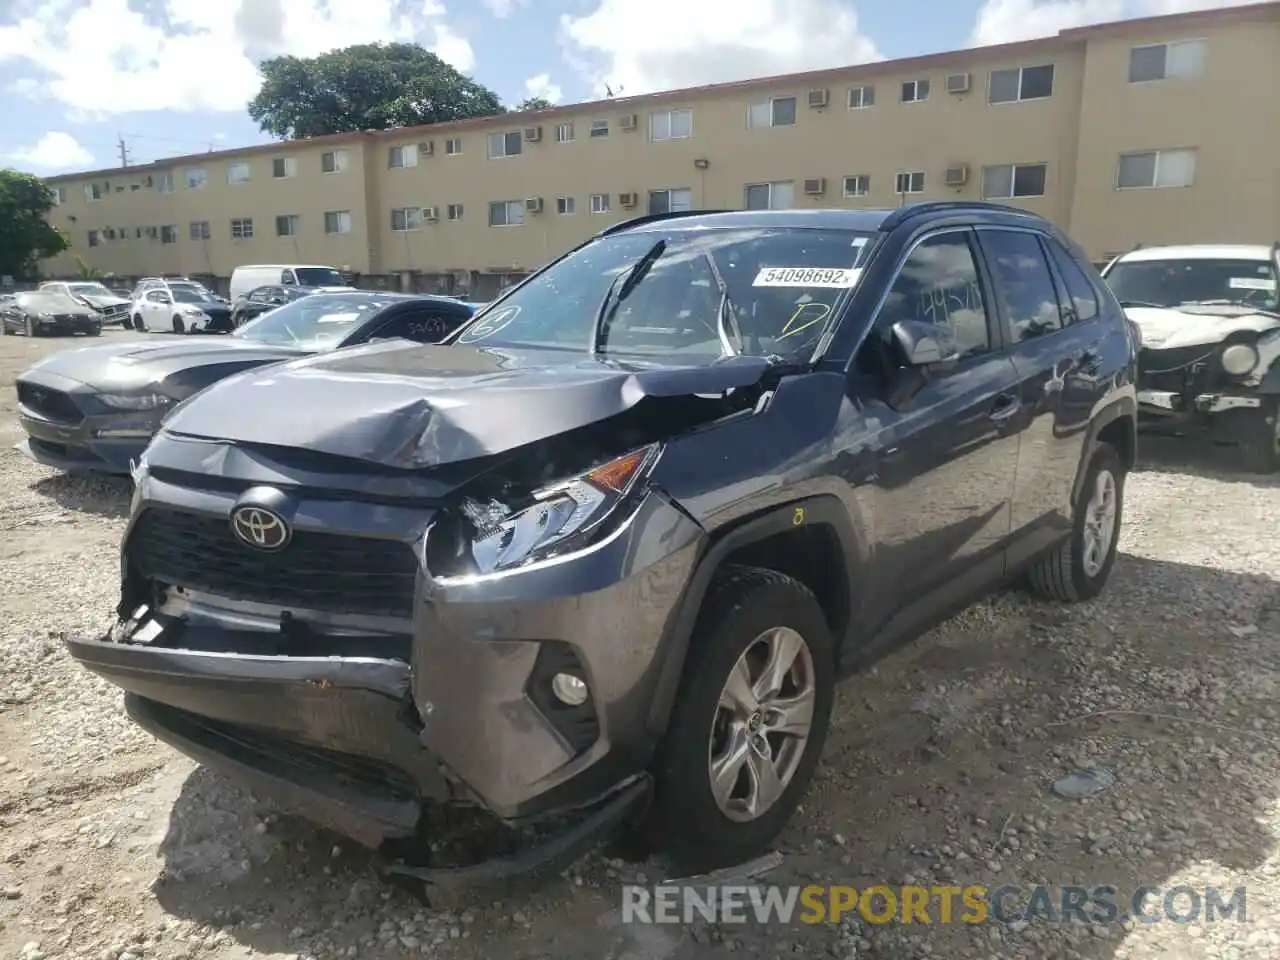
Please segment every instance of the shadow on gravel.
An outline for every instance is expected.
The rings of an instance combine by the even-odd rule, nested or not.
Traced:
[[[133,483],[129,477],[106,475],[101,476],[58,474],[40,480],[32,485],[33,491],[56,502],[61,508],[112,518],[122,518],[127,516],[133,491]]]
[[[1280,629],[1280,586],[1274,580],[1121,555],[1105,597],[1080,606],[1055,606],[1011,592],[979,605],[842,686],[818,778],[780,845],[786,860],[768,880],[777,884],[925,885],[1048,887],[1115,885],[1121,916],[1140,886],[1214,885],[1213,874],[1256,870],[1271,854],[1276,839],[1266,824],[1277,796],[1280,729],[1280,655],[1265,633]],[[1190,944],[1187,925],[1107,926],[1103,937],[1083,924],[1033,922],[1028,926],[939,924],[935,900],[933,925],[871,924],[851,913],[840,923],[646,929],[617,926],[618,885],[642,870],[593,856],[573,871],[579,876],[497,904],[482,899],[464,914],[443,916],[376,878],[371,855],[293,818],[270,819],[267,808],[207,769],[195,772],[173,809],[155,896],[168,914],[224,929],[231,939],[260,952],[385,955],[428,949],[434,938],[444,938],[445,955],[493,960],[552,955],[562,959],[645,954],[672,960],[710,955],[869,957],[1116,957],[1127,938],[1157,938],[1163,949],[1141,948],[1152,957]],[[1074,770],[1094,764],[1114,770],[1116,784],[1087,800],[1064,799],[1051,792],[1052,783]],[[1261,629],[1239,637],[1225,626],[1250,616]],[[1007,904],[1015,919],[1024,901],[1012,896]],[[1254,923],[1229,932],[1243,939]]]
[[[1139,439],[1139,456],[1134,472],[1144,472],[1188,475],[1229,483],[1245,483],[1265,488],[1280,487],[1280,474],[1270,475],[1247,472],[1241,467],[1234,447],[1216,445],[1200,440],[1142,435]]]

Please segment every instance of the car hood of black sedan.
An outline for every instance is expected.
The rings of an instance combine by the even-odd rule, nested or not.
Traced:
[[[621,413],[650,397],[717,396],[758,383],[771,365],[763,358],[737,357],[711,363],[625,363],[562,350],[521,350],[432,345],[393,341],[336,351],[253,371],[215,385],[171,412],[163,430],[170,435],[269,447],[288,447],[400,469],[418,469],[489,456],[598,422]]]
[[[249,367],[303,356],[300,350],[235,337],[197,338],[166,338],[151,340],[138,340],[67,350],[51,355],[28,368],[19,379],[37,379],[41,373],[78,382],[103,392],[125,392],[155,387],[176,399],[182,399],[192,391],[184,388],[187,373],[196,374],[197,390],[209,375],[227,375]]]

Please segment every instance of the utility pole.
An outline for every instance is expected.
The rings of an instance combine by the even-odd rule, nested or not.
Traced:
[[[124,139],[121,135],[118,139],[118,146],[120,159],[122,168],[127,168],[129,164],[128,157],[128,149]]]

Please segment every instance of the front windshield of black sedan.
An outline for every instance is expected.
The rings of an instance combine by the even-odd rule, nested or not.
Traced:
[[[872,234],[844,230],[807,228],[685,228],[628,232],[602,238],[574,252],[481,312],[454,342],[485,347],[528,347],[588,351],[604,308],[596,343],[600,354],[710,361],[727,354],[806,359],[827,327],[840,298],[857,283]]]
[[[1277,282],[1273,266],[1269,261],[1236,259],[1182,258],[1121,261],[1114,264],[1105,276],[1105,281],[1122,303],[1135,306],[1176,307],[1187,304],[1212,302],[1231,303],[1256,309],[1276,310],[1278,306]]]
[[[316,293],[272,309],[233,332],[232,336],[257,342],[283,346],[290,346],[309,351],[318,351],[334,348],[357,328],[395,301],[376,293],[360,292],[351,294],[333,293]]]

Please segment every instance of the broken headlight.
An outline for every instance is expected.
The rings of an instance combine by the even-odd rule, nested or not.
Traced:
[[[475,530],[470,547],[477,573],[484,574],[510,569],[559,553],[586,539],[628,495],[656,461],[659,445],[652,444],[605,463],[569,480],[534,491],[531,504],[514,511],[495,501],[482,503],[466,500],[461,508]]]

